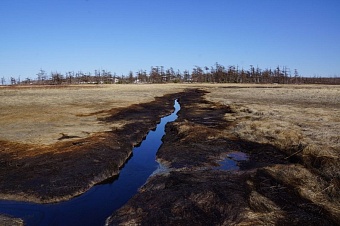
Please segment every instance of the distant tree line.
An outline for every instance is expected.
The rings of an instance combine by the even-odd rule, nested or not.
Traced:
[[[252,65],[247,70],[236,66],[230,66],[226,67],[218,63],[213,66],[207,67],[194,66],[190,73],[189,69],[182,71],[171,68],[166,69],[162,66],[152,66],[150,71],[140,70],[135,73],[131,71],[126,75],[117,76],[116,73],[104,70],[95,70],[94,73],[85,73],[81,71],[76,72],[70,71],[63,74],[58,72],[52,72],[48,75],[42,68],[37,74],[35,79],[27,78],[21,81],[20,76],[17,80],[12,76],[9,84],[14,85],[22,84],[49,85],[86,84],[103,84],[126,83],[167,83],[171,82],[176,83],[243,83],[266,84],[340,84],[340,77],[302,77],[295,68],[293,72],[287,67],[282,67],[278,66],[274,69],[261,69]],[[6,84],[4,76],[1,80],[2,85]]]

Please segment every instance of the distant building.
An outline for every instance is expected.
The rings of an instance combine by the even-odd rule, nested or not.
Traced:
[[[119,78],[115,78],[117,77],[113,78],[113,83],[119,83]]]

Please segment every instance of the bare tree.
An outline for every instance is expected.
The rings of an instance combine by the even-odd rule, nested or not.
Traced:
[[[176,74],[176,78],[178,82],[181,82],[183,77],[180,70],[177,70]]]
[[[16,79],[12,77],[11,78],[11,85],[15,85],[16,83]]]
[[[151,67],[150,76],[149,74],[150,78],[151,83],[160,83],[162,79],[161,77],[160,70],[159,66],[155,66],[157,67]]]
[[[298,82],[299,74],[297,70],[298,69],[294,69],[294,83],[297,84]]]
[[[44,84],[47,79],[47,75],[45,71],[41,69],[40,70],[38,74],[37,72],[37,80],[38,84]]]
[[[136,73],[137,75],[137,77],[138,81],[144,83],[148,81],[147,74],[145,70],[140,70]]]
[[[128,77],[128,83],[133,83],[134,82],[134,78],[133,73],[134,72],[130,71]]]
[[[192,77],[193,82],[203,82],[204,80],[204,76],[203,69],[201,67],[197,66],[196,65],[193,69],[191,77]]]
[[[29,84],[27,85],[31,84],[31,80],[28,76],[23,82],[25,84]]]
[[[63,75],[57,72],[53,73],[51,73],[52,83],[56,85],[58,85],[62,84],[63,80]]]
[[[134,74],[130,71],[127,76],[122,75],[121,78],[115,74],[105,70],[95,70],[94,74],[79,72],[75,73],[71,71],[66,72],[64,76],[57,72],[51,74],[50,81],[45,71],[41,69],[37,74],[37,78],[32,80],[27,78],[21,82],[20,75],[17,80],[12,76],[8,82],[10,85],[34,83],[33,84],[54,84],[97,83],[103,83],[107,84],[112,83],[132,83],[137,79],[138,82],[156,83],[169,82],[187,82],[238,83],[270,83],[289,84],[293,83],[298,84],[308,83],[329,84],[339,84],[340,80],[339,76],[329,77],[316,76],[312,77],[303,77],[298,73],[296,69],[291,73],[290,69],[285,66],[281,67],[277,66],[274,70],[270,69],[261,69],[252,65],[251,64],[248,70],[241,69],[232,65],[227,67],[217,63],[211,67],[206,67],[194,66],[191,73],[186,69],[183,73],[178,70],[176,71],[171,67],[165,70],[164,66],[153,66],[148,74],[145,70],[140,70]],[[0,84],[6,85],[6,79],[3,77]]]
[[[183,75],[184,81],[186,82],[190,82],[191,81],[191,77],[189,71],[188,70],[184,70]]]

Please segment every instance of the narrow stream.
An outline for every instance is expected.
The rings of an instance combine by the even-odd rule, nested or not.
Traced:
[[[181,109],[177,99],[174,104],[175,110],[171,115],[162,118],[155,130],[150,131],[145,140],[137,147],[133,148],[133,155],[124,166],[119,175],[113,182],[105,184],[96,185],[87,192],[80,196],[67,201],[54,204],[38,204],[25,202],[21,202],[0,200],[0,214],[4,214],[9,215],[23,219],[28,226],[43,225],[55,226],[60,225],[83,225],[87,225],[92,226],[99,225],[103,226],[107,217],[108,217],[116,210],[122,206],[137,192],[138,188],[142,186],[153,172],[157,170],[158,164],[155,160],[156,153],[162,143],[161,139],[165,133],[165,127],[166,123],[173,121],[177,119],[177,112]]]

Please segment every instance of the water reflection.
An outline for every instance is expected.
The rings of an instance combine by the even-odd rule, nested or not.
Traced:
[[[223,160],[219,162],[219,166],[214,168],[214,169],[227,170],[238,170],[239,168],[237,164],[237,161],[244,161],[248,160],[248,156],[245,153],[241,152],[230,152],[232,153],[228,153],[226,158]]]
[[[134,148],[133,153],[133,157],[124,165],[118,177],[112,178],[111,183],[102,183],[93,187],[89,191],[82,195],[65,202],[53,204],[39,204],[23,202],[9,201],[0,201],[0,214],[7,214],[12,216],[21,218],[25,221],[25,225],[47,225],[51,226],[56,225],[104,225],[106,218],[128,201],[146,181],[149,176],[157,169],[158,164],[155,160],[156,153],[162,143],[161,138],[165,133],[164,129],[166,124],[177,119],[177,112],[181,109],[177,99],[174,104],[175,110],[171,115],[162,118],[155,130],[150,131],[145,140],[139,146]]]

